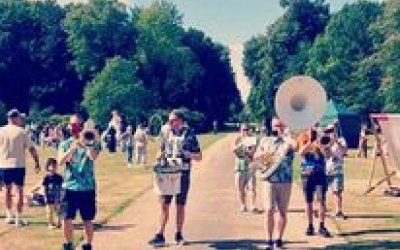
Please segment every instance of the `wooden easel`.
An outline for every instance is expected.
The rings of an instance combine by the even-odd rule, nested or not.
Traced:
[[[375,149],[373,161],[369,172],[368,187],[364,194],[365,195],[369,194],[379,186],[385,182],[387,182],[389,188],[393,187],[392,186],[391,179],[396,173],[396,171],[389,173],[389,172],[383,149],[382,148],[382,143],[381,139],[378,134],[378,131],[376,130],[374,121],[373,121],[371,117],[372,125],[372,129],[375,139]],[[382,166],[384,171],[385,177],[377,182],[376,184],[372,185],[372,183],[375,173],[378,158],[380,158]]]

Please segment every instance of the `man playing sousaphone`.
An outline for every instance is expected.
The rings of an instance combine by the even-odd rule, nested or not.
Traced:
[[[235,183],[239,193],[240,207],[240,212],[247,212],[246,198],[247,194],[247,190],[251,190],[252,194],[252,207],[249,209],[254,212],[258,211],[255,205],[256,197],[256,180],[255,169],[250,167],[251,162],[256,149],[256,138],[250,136],[249,126],[245,123],[243,123],[240,128],[240,134],[233,140],[232,150],[235,156]]]
[[[296,147],[295,141],[288,135],[283,135],[286,127],[277,117],[272,120],[272,137],[264,137],[261,139],[254,156],[254,164],[260,168],[266,184],[267,202],[266,204],[267,214],[268,245],[271,250],[274,247],[273,236],[275,225],[275,209],[277,208],[279,214],[278,229],[278,237],[275,243],[275,249],[283,248],[283,243],[282,239],[286,225],[287,219],[287,213],[293,179],[293,160]]]

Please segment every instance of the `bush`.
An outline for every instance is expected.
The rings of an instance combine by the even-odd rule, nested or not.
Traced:
[[[66,126],[69,124],[70,115],[65,115],[55,114],[53,115],[49,118],[49,122],[54,124]]]
[[[205,132],[209,130],[212,126],[212,124],[207,124],[207,121],[205,116],[203,113],[196,111],[192,111],[187,109],[183,109],[184,111],[185,120],[186,120],[188,124],[191,128],[195,129],[196,132]]]

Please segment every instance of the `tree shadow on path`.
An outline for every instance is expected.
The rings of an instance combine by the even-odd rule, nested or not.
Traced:
[[[328,246],[322,249],[331,250],[338,250],[336,249],[345,250],[378,250],[376,249],[383,250],[396,250],[400,249],[400,240],[393,241],[387,240],[384,240],[380,241],[361,241],[343,244],[337,244]]]
[[[214,240],[196,241],[188,242],[188,245],[207,245],[207,247],[212,248],[219,250],[252,250],[265,249],[266,247],[266,241],[264,240],[244,239],[240,239],[242,240]],[[285,245],[296,244],[303,244],[308,242],[285,242]]]
[[[341,233],[338,235],[344,237],[353,236],[358,236],[374,234],[378,235],[381,234],[400,234],[400,228],[390,228],[388,229],[371,229],[355,231]]]

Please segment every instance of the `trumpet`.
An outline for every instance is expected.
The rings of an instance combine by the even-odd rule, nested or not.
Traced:
[[[94,121],[89,119],[86,123],[85,121],[84,127],[80,135],[80,139],[82,144],[88,146],[93,146],[95,143],[100,141],[100,137],[95,127]]]

